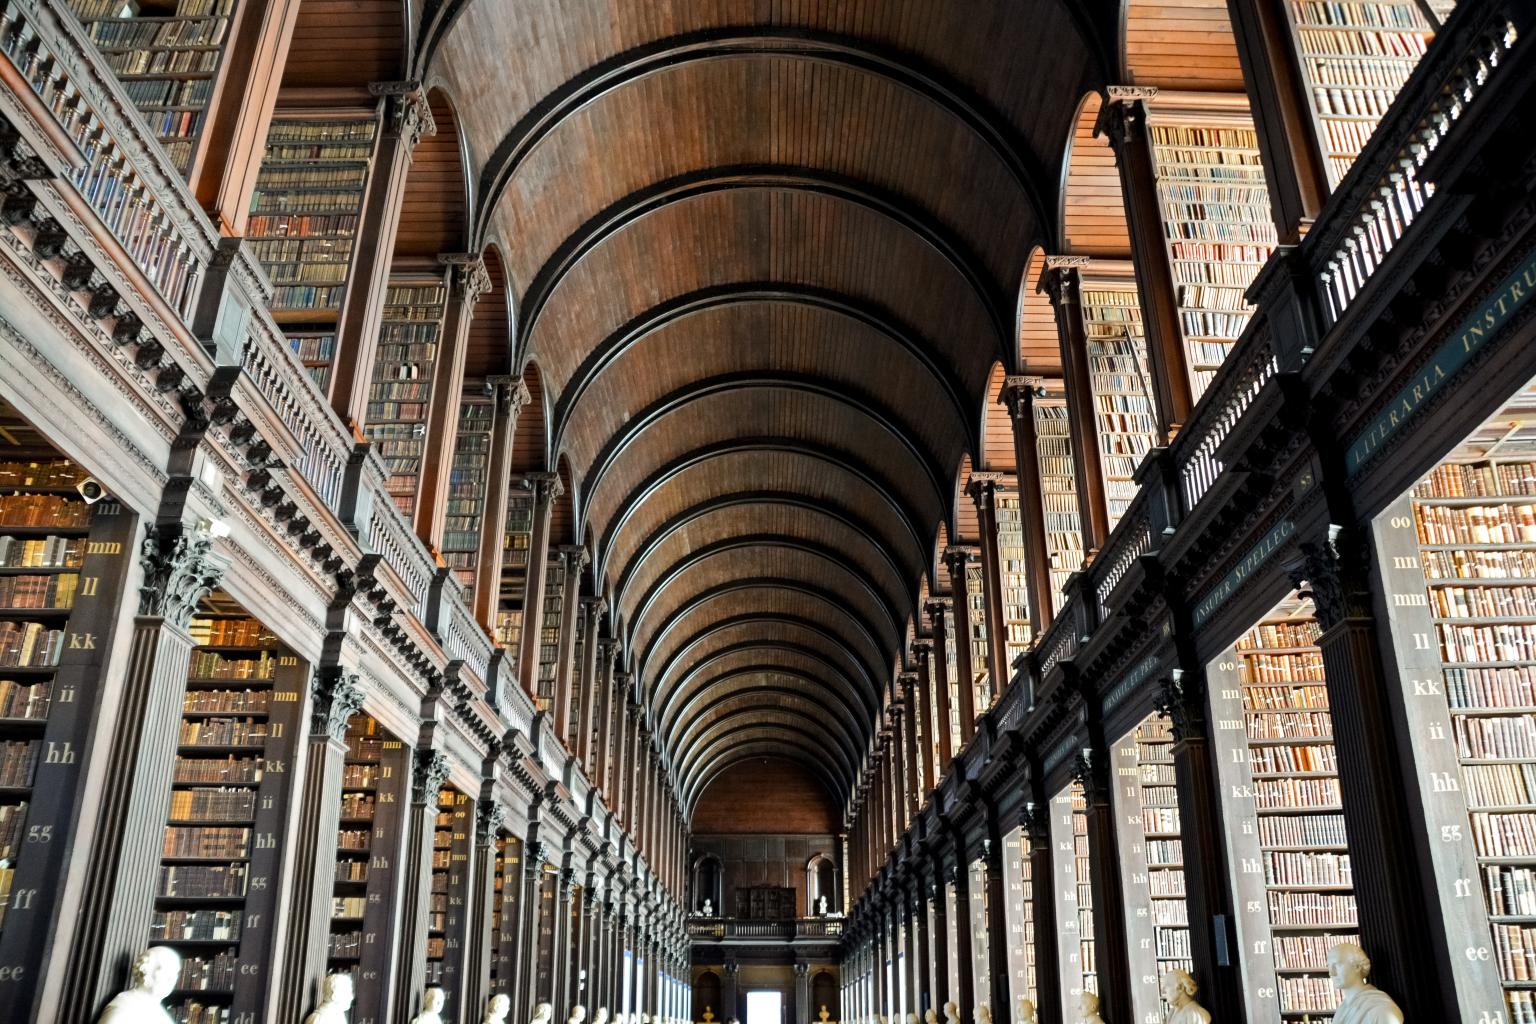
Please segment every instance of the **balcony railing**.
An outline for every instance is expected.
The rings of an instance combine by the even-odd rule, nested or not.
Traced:
[[[790,941],[798,939],[837,939],[843,935],[844,920],[840,918],[810,918],[775,920],[752,920],[728,918],[693,918],[688,921],[689,937],[696,940],[767,939]]]

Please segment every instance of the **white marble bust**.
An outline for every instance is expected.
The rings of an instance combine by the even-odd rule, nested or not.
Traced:
[[[946,1024],[959,1024],[959,1017],[957,1004],[952,1001],[946,1001],[943,1005],[943,1012]]]
[[[1030,999],[1021,997],[1018,1001],[1018,1007],[1017,1024],[1038,1024],[1037,1010],[1034,1002]]]
[[[505,994],[495,994],[488,1001],[482,1017],[482,1024],[505,1024],[506,1019],[510,1012],[511,1005],[510,997]]]
[[[1161,994],[1170,1009],[1165,1024],[1210,1024],[1211,1014],[1194,999],[1197,985],[1192,975],[1183,969],[1175,968],[1162,976],[1160,987]]]
[[[937,1012],[932,1008],[925,1011],[923,1018],[925,1024],[938,1024],[938,1017]]]
[[[305,1024],[347,1024],[349,1011],[354,1001],[353,979],[350,974],[344,973],[327,974],[322,983],[321,1000],[313,1012],[305,1018]]]
[[[536,1005],[534,1011],[530,1024],[549,1024],[553,1015],[553,1008],[550,1003],[544,1002]]]
[[[600,1006],[595,1012],[592,1024],[607,1024],[609,1017],[609,1012],[607,1006]]]
[[[989,1005],[985,1003],[979,1003],[976,1009],[976,1016],[977,1024],[992,1024],[992,1020]]]
[[[98,1024],[172,1024],[173,1019],[161,1003],[175,988],[180,973],[181,961],[179,955],[170,947],[156,946],[144,950],[135,958],[130,973],[129,987],[116,995],[106,1007],[98,1020]]]
[[[1333,1017],[1334,1024],[1402,1024],[1405,1015],[1391,997],[1367,981],[1371,964],[1369,959],[1361,947],[1352,943],[1341,943],[1332,947],[1329,953],[1329,971],[1332,982],[1341,992],[1341,1002]]]
[[[569,1016],[567,1024],[581,1024],[586,1018],[586,1009],[584,1005],[578,1003],[573,1006]]]
[[[443,1024],[441,1013],[445,1003],[446,995],[442,988],[435,986],[430,986],[424,991],[422,999],[422,1011],[412,1019],[412,1024]]]
[[[1105,1024],[1099,1010],[1100,1000],[1098,995],[1089,991],[1084,991],[1081,995],[1079,1001],[1079,1024]]]

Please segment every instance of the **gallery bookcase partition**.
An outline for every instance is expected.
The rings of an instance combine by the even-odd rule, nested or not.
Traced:
[[[478,571],[481,535],[489,481],[492,433],[495,407],[491,389],[479,379],[466,382],[460,401],[457,434],[450,476],[441,552],[444,561],[468,593],[473,594]]]
[[[37,940],[55,918],[67,860],[60,852],[70,845],[78,821],[82,776],[129,565],[136,550],[136,517],[112,497],[88,505],[76,487],[87,475],[84,468],[61,455],[5,404],[0,404],[0,859],[0,961],[17,972],[15,980],[40,977],[45,944]],[[0,1019],[28,1019],[33,988],[30,984],[0,985]]]
[[[1236,867],[1232,879],[1238,944],[1252,1013],[1292,1020],[1328,1021],[1340,998],[1328,975],[1327,952],[1335,943],[1357,941],[1357,916],[1323,657],[1317,645],[1319,630],[1310,599],[1293,593],[1207,668],[1213,740],[1221,790],[1228,862]]]
[[[497,836],[491,920],[490,993],[494,995],[500,993],[512,994],[516,981],[522,876],[522,843],[514,836],[502,832]]]
[[[1083,549],[1075,466],[1072,452],[1068,414],[1060,384],[1056,382],[1045,395],[1037,397],[1032,403],[1040,471],[1044,521],[1052,592],[1047,597],[1054,615],[1065,604],[1065,583],[1082,565]]]
[[[1209,94],[1160,92],[1148,105],[1148,123],[1157,195],[1184,339],[1194,401],[1199,399],[1246,326],[1252,311],[1244,294],[1278,243],[1256,132],[1244,99]]]
[[[205,125],[207,109],[218,92],[220,71],[236,0],[70,0],[68,4],[177,170],[185,177],[192,169]]]
[[[990,989],[989,928],[989,916],[992,910],[988,903],[988,890],[987,867],[984,860],[975,860],[968,867],[968,908],[963,907],[970,932],[971,965],[967,965],[971,973],[973,1002],[988,1002]]]
[[[560,630],[563,617],[565,572],[564,561],[556,554],[552,553],[546,564],[545,588],[534,703],[538,710],[548,712],[553,708],[559,666]]]
[[[174,948],[181,956],[181,975],[167,1003],[174,1017],[189,1024],[229,1024],[261,1017],[268,985],[262,966],[273,961],[276,900],[281,891],[282,835],[290,798],[294,741],[308,684],[308,666],[280,645],[272,633],[217,592],[207,600],[188,628],[195,645],[190,660],[154,909],[147,941]]]
[[[1081,304],[1100,456],[1101,473],[1110,531],[1118,522],[1139,490],[1134,478],[1137,467],[1155,445],[1159,432],[1157,416],[1153,403],[1147,349],[1139,297],[1130,263],[1121,261],[1095,260],[1081,270]]]
[[[1173,760],[1171,727],[1166,719],[1152,714],[1111,748],[1112,795],[1122,890],[1131,911],[1126,916],[1133,1015],[1138,1019],[1161,1019],[1165,1011],[1159,987],[1163,975],[1178,968],[1193,973],[1178,802]]]
[[[1408,735],[1415,739],[1412,765],[1428,835],[1456,839],[1431,843],[1429,849],[1442,925],[1465,955],[1454,964],[1463,1019],[1497,1019],[1501,1013],[1513,1024],[1536,1023],[1536,388],[1527,383],[1499,412],[1452,450],[1444,460],[1379,516],[1372,527],[1390,629],[1385,631],[1398,671]]]
[[[346,733],[336,869],[333,889],[327,972],[350,972],[357,993],[353,1021],[382,1020],[397,919],[396,881],[399,876],[404,807],[410,779],[407,746],[387,733],[373,717],[361,712],[350,719]]]
[[[333,380],[338,328],[352,280],[355,246],[375,152],[378,124],[375,111],[343,108],[339,110],[278,110],[271,121],[251,205],[245,237],[274,286],[270,309],[294,351],[322,391],[328,390]]]
[[[426,985],[443,987],[447,998],[445,1013],[457,1015],[467,1009],[460,1006],[467,940],[469,889],[475,807],[474,800],[450,785],[439,790],[433,840],[426,957]]]
[[[535,896],[537,901],[536,914],[536,932],[534,938],[535,963],[533,973],[535,1001],[552,1001],[554,994],[554,961],[556,953],[557,901],[557,892],[559,884],[559,870],[552,865],[545,863],[540,865]]]
[[[1001,586],[1004,638],[1007,653],[1005,663],[1011,669],[1014,659],[1027,651],[1033,638],[1029,612],[1028,569],[1024,544],[1024,512],[1019,492],[999,492],[996,499],[997,551]]]
[[[385,295],[366,413],[366,431],[383,460],[387,471],[385,488],[405,517],[414,515],[419,498],[422,464],[426,449],[427,421],[438,362],[442,356],[442,332],[448,292],[445,271],[406,272],[391,273]]]
[[[980,560],[966,563],[964,570],[965,594],[971,636],[959,638],[959,642],[969,643],[975,710],[978,717],[991,706],[996,689],[988,671],[990,656],[987,621],[984,570]]]
[[[1082,785],[1075,781],[1050,800],[1049,825],[1053,869],[1056,873],[1054,893],[1058,932],[1058,965],[1063,1019],[1074,1019],[1081,993],[1085,991],[1098,992],[1093,893],[1085,797]]]
[[[1007,958],[1009,973],[1009,989],[1016,1003],[1023,997],[1035,1003],[1037,996],[1032,865],[1027,834],[1022,828],[1016,828],[1005,836],[1002,860],[1006,898]]]
[[[503,568],[494,633],[495,642],[515,659],[519,650],[523,616],[523,602],[526,585],[535,501],[533,489],[513,487],[508,496],[503,536]]]

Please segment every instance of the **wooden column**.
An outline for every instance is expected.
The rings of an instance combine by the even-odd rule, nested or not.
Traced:
[[[957,757],[967,747],[974,734],[977,714],[975,686],[975,667],[972,661],[970,612],[967,597],[966,568],[974,554],[966,548],[951,547],[944,552],[943,559],[948,573],[953,605],[954,627],[950,640],[954,645],[959,703],[960,751],[955,752]]]
[[[1423,922],[1438,919],[1439,907],[1432,902],[1433,880],[1420,871],[1416,848],[1419,821],[1412,808],[1421,781],[1403,769],[1409,739],[1399,729],[1393,703],[1402,699],[1385,670],[1380,643],[1385,631],[1379,626],[1373,604],[1369,538],[1364,530],[1328,526],[1324,537],[1301,541],[1302,561],[1291,569],[1293,581],[1312,592],[1322,632],[1317,642],[1324,663],[1346,829],[1350,840],[1353,885],[1358,908],[1360,944],[1372,958],[1371,981],[1405,1007],[1423,1007],[1430,1017],[1452,1019],[1459,1015],[1455,999],[1457,987],[1447,959],[1435,955],[1435,941],[1422,936]]]
[[[570,867],[561,867],[555,882],[555,894],[552,925],[553,931],[551,946],[553,962],[550,966],[549,998],[557,1015],[568,1016],[570,1007],[565,998],[567,993],[571,957],[570,934],[574,880],[574,873]]]
[[[442,752],[430,749],[418,749],[414,755],[411,810],[406,820],[407,847],[401,882],[402,897],[392,1004],[408,1017],[418,1011],[426,973],[426,946],[430,912],[432,856],[440,793],[450,767]]]
[[[1098,985],[1102,1013],[1106,1020],[1134,1020],[1128,955],[1127,900],[1120,868],[1112,801],[1109,751],[1098,734],[1090,740],[1091,754],[1078,756],[1074,773],[1084,792],[1093,902],[1093,922]],[[1090,723],[1090,734],[1098,731],[1096,723]]]
[[[108,780],[94,830],[101,843],[87,861],[82,911],[75,923],[71,959],[76,966],[66,977],[60,1001],[60,1020],[91,1020],[127,980],[129,965],[148,937],[170,799],[176,747],[193,642],[187,630],[200,600],[218,583],[228,563],[212,553],[210,540],[177,525],[149,528],[140,556],[143,577],[115,727],[98,780]]]
[[[913,968],[915,999],[912,1009],[921,1020],[926,1009],[933,1007],[933,998],[930,990],[929,965],[932,959],[931,943],[925,906],[922,896],[922,888],[920,884],[915,884],[904,894],[913,925],[913,947],[909,952],[909,956],[915,952]]]
[[[1029,610],[1033,635],[1038,637],[1049,627],[1054,618],[1050,559],[1044,513],[1044,499],[1033,403],[1042,384],[1042,378],[1028,376],[1007,376],[999,401],[1009,410],[1020,488],[1022,531],[1027,574]]]
[[[1080,268],[1088,263],[1087,257],[1047,257],[1047,268],[1042,275],[1040,287],[1050,298],[1055,311],[1064,372],[1064,389],[1074,463],[1084,550],[1089,558],[1101,548],[1109,534],[1109,519],[1104,487],[1091,373],[1086,344],[1086,334],[1080,300]]]
[[[523,614],[519,639],[518,671],[520,684],[531,697],[537,697],[538,675],[547,575],[552,505],[563,492],[563,486],[555,473],[528,474],[526,481],[535,494],[523,602]]]
[[[999,699],[1009,683],[1011,672],[1007,657],[1006,624],[1003,610],[999,542],[996,508],[997,489],[1004,476],[999,473],[973,473],[967,485],[967,492],[976,504],[978,517],[989,662],[988,669],[991,676],[994,700]]]
[[[1157,186],[1152,143],[1148,133],[1146,101],[1158,92],[1154,87],[1108,86],[1109,101],[1102,106],[1096,130],[1108,136],[1117,161],[1151,377],[1160,430],[1159,444],[1166,444],[1188,420],[1194,401],[1176,286],[1172,273]]]
[[[970,1019],[974,1009],[976,994],[974,990],[973,961],[970,920],[969,875],[963,838],[957,835],[953,838],[955,863],[948,865],[946,883],[953,886],[955,897],[954,912],[957,916],[954,930],[956,947],[951,953],[958,970],[951,973],[958,979],[958,990],[950,996],[957,1006],[960,1021],[964,1024]]]
[[[531,398],[525,384],[518,377],[500,376],[487,379],[496,390],[488,465],[487,490],[481,521],[481,531],[475,589],[472,599],[474,619],[488,632],[493,626],[501,583],[504,539],[513,438],[518,415]]]
[[[927,759],[925,751],[920,757],[919,744],[919,729],[917,678],[916,673],[902,673],[899,680],[907,725],[906,732],[906,786],[911,816],[916,816],[921,810],[926,791],[923,786],[925,773],[922,766]],[[927,732],[925,715],[923,733]]]
[[[604,603],[599,597],[583,596],[580,601],[584,637],[580,670],[581,695],[577,718],[576,754],[588,779],[596,783],[595,755],[593,739],[593,732],[598,710],[601,706],[596,690],[600,684],[598,666],[601,643],[598,636],[604,612]]]
[[[544,844],[536,838],[537,834],[536,830],[523,845],[523,852],[520,904],[522,917],[517,966],[510,1016],[519,1019],[529,1019],[535,1001],[538,949],[539,922],[542,899],[540,890],[545,852]]]
[[[445,525],[451,471],[458,437],[458,428],[468,345],[468,336],[476,303],[492,284],[479,254],[440,254],[438,260],[449,268],[447,302],[425,429],[425,442],[418,485],[418,498],[412,520],[417,535],[435,552],[440,545]]]
[[[1027,802],[1019,818],[1023,842],[1031,867],[1031,883],[1030,900],[1032,904],[1036,971],[1036,1005],[1044,1020],[1051,1020],[1055,1007],[1061,1006],[1060,973],[1055,967],[1059,962],[1061,937],[1057,920],[1055,888],[1058,882],[1053,863],[1048,802],[1044,799],[1037,782],[1032,779],[1031,786],[1035,800]],[[1070,941],[1077,942],[1075,930]],[[1037,773],[1032,770],[1031,775],[1037,778]]]
[[[331,394],[332,406],[358,437],[363,436],[378,337],[405,187],[413,152],[423,135],[436,133],[428,101],[418,81],[371,84],[370,92],[384,101],[384,117],[359,222],[347,292],[340,315]]]
[[[572,742],[571,727],[575,708],[571,699],[572,681],[576,674],[575,649],[578,616],[582,613],[578,603],[581,580],[581,571],[587,563],[586,550],[578,545],[560,546],[558,553],[562,567],[562,591],[561,616],[553,709],[553,721],[557,738],[573,753],[577,745]]]
[[[933,646],[931,662],[932,674],[938,698],[940,720],[938,724],[939,746],[939,779],[935,779],[935,786],[949,770],[952,760],[959,753],[953,749],[953,735],[950,723],[954,717],[947,651],[951,639],[946,618],[949,602],[935,601],[925,604],[925,610],[930,617],[933,637]]]
[[[615,687],[613,675],[616,655],[615,641],[607,637],[598,639],[597,692],[594,697],[594,704],[598,717],[599,732],[596,750],[592,753],[595,770],[591,777],[594,785],[600,790],[611,812],[613,792],[611,778],[613,757],[612,753],[615,737]]]
[[[986,821],[987,833],[984,860],[987,890],[987,946],[989,990],[985,995],[994,1019],[1011,1020],[1014,1015],[1014,1007],[1010,1002],[1010,976],[1008,949],[1010,939],[1006,909],[1008,898],[1003,865],[1006,843],[993,809],[989,807]]]
[[[188,165],[188,180],[194,195],[222,236],[243,236],[269,128],[300,6],[300,0],[248,0],[236,6],[221,61],[219,89],[209,102],[199,144]]]
[[[1329,195],[1325,158],[1315,131],[1303,77],[1282,6],[1264,0],[1226,0],[1257,134],[1280,245],[1295,245],[1321,211]]]
[[[626,683],[626,715],[628,719],[628,752],[622,764],[626,772],[624,804],[624,826],[633,841],[635,823],[638,819],[639,779],[641,772],[641,754],[647,742],[642,712],[639,705],[629,700],[630,688]]]
[[[347,747],[345,735],[350,717],[362,707],[363,695],[358,686],[359,677],[336,666],[323,666],[312,675],[310,699],[310,730],[302,752],[305,762],[292,870],[293,886],[289,899],[288,936],[273,968],[274,1006],[279,1019],[299,1019],[317,1003],[328,954],[332,897],[335,886],[342,780]]]
[[[615,741],[615,756],[610,779],[610,789],[607,794],[610,798],[609,808],[621,825],[624,821],[625,799],[627,792],[627,779],[625,774],[629,769],[629,738],[631,730],[630,701],[630,676],[627,672],[616,670],[614,674],[614,687],[613,694],[616,736]]]
[[[1231,867],[1227,860],[1220,784],[1210,743],[1206,678],[1194,655],[1193,643],[1180,640],[1179,611],[1175,620],[1175,640],[1185,667],[1162,680],[1161,711],[1169,718],[1173,737],[1172,752],[1177,793],[1187,912],[1190,924],[1191,957],[1199,990],[1199,1002],[1218,1020],[1248,1020],[1239,958],[1227,956],[1225,965],[1219,962],[1217,931],[1223,943],[1230,942],[1236,911],[1227,881]]]
[[[922,705],[920,774],[917,781],[919,792],[917,803],[919,808],[935,786],[934,753],[937,741],[935,708],[938,704],[931,671],[932,641],[914,641],[911,645],[911,656],[918,669],[915,680],[917,688],[915,695]]]

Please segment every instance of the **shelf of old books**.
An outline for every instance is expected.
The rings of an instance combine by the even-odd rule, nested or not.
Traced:
[[[336,350],[336,329],[346,293],[378,126],[372,112],[277,112],[270,124],[245,236],[275,287],[270,307],[299,359],[322,389],[330,385]]]
[[[988,668],[990,663],[987,625],[984,571],[980,561],[973,561],[965,566],[966,602],[969,619],[970,636],[966,639],[970,646],[970,653],[976,714],[979,716],[990,707],[994,696],[992,682]]]
[[[487,491],[492,430],[494,418],[494,403],[482,381],[466,383],[459,407],[458,428],[450,474],[445,523],[441,546],[442,559],[469,593],[473,593],[478,568],[482,520]]]
[[[491,919],[490,993],[511,993],[514,989],[518,947],[519,921],[519,903],[522,882],[521,843],[516,837],[501,832],[496,838]]]
[[[944,646],[946,665],[946,677],[950,692],[950,710],[951,750],[952,756],[958,756],[962,750],[962,740],[960,690],[961,685],[959,674],[957,643],[963,641],[955,636],[955,618],[951,616],[949,622],[950,634]],[[947,772],[950,765],[940,764],[940,772]]]
[[[1064,588],[1068,578],[1080,568],[1083,560],[1082,537],[1078,508],[1078,497],[1068,417],[1060,381],[1047,385],[1048,393],[1034,400],[1033,407],[1041,481],[1043,512],[1052,587],[1049,597],[1053,615],[1065,603]]]
[[[1316,645],[1319,631],[1310,599],[1293,593],[1208,667],[1214,742],[1222,791],[1228,794],[1224,807],[1229,863],[1259,865],[1259,872],[1240,871],[1234,876],[1236,903],[1238,937],[1259,1012],[1272,1012],[1289,1019],[1328,1020],[1339,998],[1328,976],[1327,952],[1336,942],[1355,941],[1357,918],[1323,657]]]
[[[167,1005],[174,1017],[189,1024],[219,1024],[258,1017],[266,999],[262,974],[240,971],[240,965],[270,962],[282,852],[279,842],[291,793],[293,744],[307,683],[307,669],[260,623],[218,592],[207,598],[189,630],[195,644],[189,667],[149,942],[175,947],[182,957],[180,979]]]
[[[68,4],[140,113],[178,171],[188,174],[205,121],[206,111],[214,95],[236,0],[68,0]]]
[[[551,557],[546,563],[545,595],[540,635],[539,660],[534,700],[538,710],[549,711],[553,705],[558,672],[560,632],[564,607],[564,588],[565,570],[559,557]]]
[[[1086,802],[1081,784],[1074,781],[1050,801],[1049,823],[1054,869],[1057,873],[1055,899],[1058,930],[1058,964],[1063,1005],[1063,1020],[1076,1016],[1079,998],[1084,991],[1098,992],[1089,843],[1087,832]]]
[[[1148,125],[1153,155],[1156,187],[1179,308],[1194,399],[1199,399],[1252,315],[1244,294],[1278,242],[1256,132],[1246,109],[1214,109],[1205,98],[1181,99],[1181,94],[1160,93],[1149,109]]]
[[[503,537],[502,577],[499,589],[499,602],[494,633],[497,645],[515,654],[519,648],[523,615],[523,603],[533,522],[534,496],[530,490],[514,489],[509,493]]]
[[[1111,531],[1138,492],[1133,473],[1156,442],[1157,421],[1153,404],[1139,299],[1129,265],[1095,263],[1084,270],[1082,285],[1082,311],[1098,432],[1104,491]]]
[[[361,712],[350,718],[345,737],[347,749],[343,767],[336,865],[333,888],[327,971],[351,973],[357,993],[356,1018],[364,1020],[382,1011],[384,983],[394,946],[394,890],[402,824],[401,818],[409,780],[406,745],[391,736],[371,716]]]
[[[81,768],[128,566],[136,551],[135,518],[110,497],[88,504],[77,488],[88,475],[84,468],[60,454],[7,403],[0,402],[0,958],[20,971],[38,971],[42,947],[32,926],[14,927],[15,921],[48,921],[62,884],[65,859],[52,853],[73,836],[79,811]],[[31,1007],[12,1004],[17,986],[0,986],[0,1019],[26,1019]]]
[[[426,446],[426,428],[440,348],[447,289],[442,274],[392,276],[386,290],[366,416],[368,437],[374,441],[387,469],[386,489],[404,516],[413,516],[419,496],[421,465]]]
[[[1390,638],[1403,690],[1427,827],[1432,834],[1466,836],[1471,842],[1434,844],[1433,857],[1445,929],[1472,954],[1482,947],[1487,959],[1471,955],[1458,966],[1462,1016],[1536,1023],[1536,387],[1528,385],[1377,519],[1373,530],[1391,617]],[[1477,879],[1480,899],[1465,899],[1466,879]]]
[[[1423,55],[1434,33],[1417,0],[1290,0],[1284,5],[1312,111],[1315,130],[1326,161],[1330,186],[1337,188]]]
[[[1005,907],[1008,943],[1006,960],[1009,972],[1009,986],[1015,1000],[1024,999],[1036,1002],[1037,993],[1031,849],[1029,837],[1022,828],[1016,828],[1005,836],[1002,863],[1006,900]]]
[[[586,630],[587,615],[583,614],[578,600],[578,607],[572,610],[569,627],[576,630],[572,650],[572,668],[569,674],[569,694],[567,700],[568,717],[563,738],[568,750],[574,753],[579,751],[581,710],[584,698],[583,685],[585,658],[584,652],[587,641]]]
[[[454,1005],[455,996],[461,990],[468,919],[468,892],[475,808],[473,799],[451,786],[444,786],[439,793],[433,841],[426,958],[426,985],[443,987],[448,999],[444,1012],[457,1015],[461,1009]]]
[[[1023,513],[1019,494],[1012,492],[999,492],[995,508],[998,537],[998,555],[1007,662],[1010,670],[1014,659],[1029,649],[1032,638],[1029,608],[1028,573],[1024,543],[1024,528]]]
[[[1126,917],[1134,1015],[1139,1019],[1161,1019],[1165,1012],[1160,993],[1161,976],[1177,968],[1193,973],[1177,792],[1172,751],[1172,735],[1168,720],[1153,714],[1115,744],[1111,752],[1113,781],[1112,801],[1118,825],[1116,832],[1123,891],[1133,912]]]

